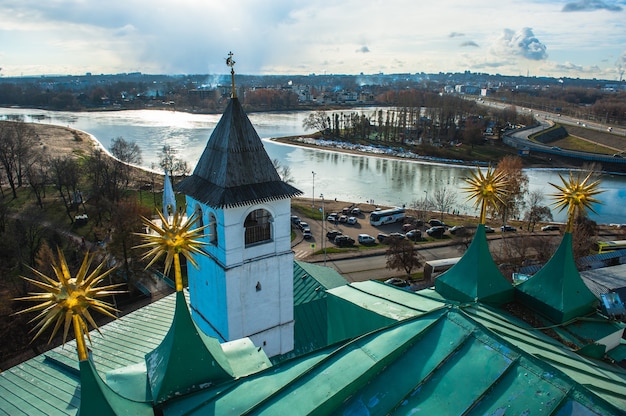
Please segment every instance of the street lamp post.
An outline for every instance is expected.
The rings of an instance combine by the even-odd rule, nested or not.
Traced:
[[[312,171],[312,204],[312,208],[314,208],[314,204],[315,186],[315,180],[316,172]]]
[[[320,198],[322,202],[322,232],[321,237],[322,245],[322,249],[324,257],[324,266],[326,266],[326,259],[325,240],[325,236],[324,232],[325,226],[325,211],[324,198],[323,194],[320,194]]]

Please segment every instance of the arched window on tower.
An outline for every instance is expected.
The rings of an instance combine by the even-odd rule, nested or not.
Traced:
[[[245,231],[245,246],[266,242],[271,240],[271,227],[273,220],[270,213],[264,209],[258,209],[251,212],[246,218],[244,223]]]
[[[217,221],[215,216],[213,213],[209,213],[208,217],[209,221],[208,228],[209,242],[214,245],[217,245],[218,241],[217,226]]]
[[[194,214],[196,218],[196,222],[195,224],[197,228],[200,228],[204,226],[204,222],[202,210],[201,206],[198,203],[195,208]]]

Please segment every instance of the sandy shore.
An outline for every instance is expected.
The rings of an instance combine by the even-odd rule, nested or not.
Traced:
[[[95,149],[102,148],[99,142],[87,133],[69,128],[60,126],[33,123],[29,125],[34,131],[37,136],[39,146],[46,156],[53,158],[71,156],[77,158],[89,155]]]

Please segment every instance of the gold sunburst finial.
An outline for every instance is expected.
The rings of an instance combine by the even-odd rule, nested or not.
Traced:
[[[230,67],[231,69],[231,94],[232,98],[237,98],[236,94],[235,81],[235,76],[234,66],[236,62],[233,58],[234,54],[230,51],[227,58],[226,59],[226,65]]]
[[[191,255],[194,254],[207,255],[201,248],[208,243],[199,240],[206,226],[191,229],[196,221],[195,213],[183,223],[183,216],[180,212],[176,212],[170,222],[165,218],[161,212],[157,212],[161,221],[160,225],[142,216],[142,220],[148,229],[149,233],[143,234],[136,234],[143,237],[146,242],[134,248],[149,248],[148,252],[144,254],[143,260],[152,258],[146,268],[150,267],[160,258],[164,255],[166,256],[164,273],[167,274],[174,262],[176,291],[182,291],[183,287],[182,280],[182,275],[179,255],[183,255],[196,269],[199,265]]]
[[[573,222],[577,215],[586,215],[587,210],[595,213],[592,204],[597,203],[601,204],[603,202],[593,197],[604,191],[597,188],[601,182],[598,180],[591,182],[592,173],[590,172],[583,180],[580,175],[574,176],[570,170],[568,182],[559,174],[559,176],[564,185],[560,186],[552,183],[549,184],[561,191],[550,195],[557,200],[553,203],[560,213],[563,209],[567,209],[567,219],[566,232],[571,232],[573,227]]]
[[[489,166],[485,175],[479,168],[470,173],[471,177],[465,179],[468,185],[464,190],[469,193],[467,200],[475,200],[474,206],[480,206],[480,212],[479,221],[482,225],[485,223],[487,208],[488,205],[496,206],[497,203],[503,203],[503,198],[507,193],[506,187],[507,181],[503,172],[494,170]]]
[[[22,278],[46,292],[30,293],[30,296],[16,299],[22,301],[39,301],[39,304],[18,312],[17,314],[39,311],[41,312],[29,322],[39,321],[31,331],[38,330],[33,340],[40,336],[44,331],[54,323],[54,327],[48,342],[52,340],[63,324],[63,342],[64,344],[71,324],[75,334],[79,361],[88,359],[85,337],[91,342],[88,329],[88,324],[99,331],[99,328],[89,312],[90,308],[115,319],[113,312],[119,312],[110,304],[99,299],[108,296],[126,292],[113,290],[125,284],[114,284],[106,286],[96,286],[116,268],[112,268],[102,272],[106,259],[101,263],[88,275],[94,256],[87,252],[75,277],[72,277],[63,252],[58,248],[58,262],[53,260],[52,268],[56,279],[50,277],[34,269],[30,268],[40,280],[35,280],[22,276]]]

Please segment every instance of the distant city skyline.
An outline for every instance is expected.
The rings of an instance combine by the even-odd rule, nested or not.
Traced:
[[[58,0],[50,2],[31,0],[0,0],[0,76],[109,74],[129,72],[160,74],[222,74],[228,71],[225,60],[229,51],[234,52],[235,68],[239,74],[324,74],[427,73],[472,71],[494,74],[606,79],[621,80],[626,66],[626,0],[621,0],[474,1],[446,0],[426,3],[407,0],[377,0],[332,2],[328,0],[277,0],[269,2],[237,0],[228,4],[215,1],[113,0],[105,2],[90,0]]]

